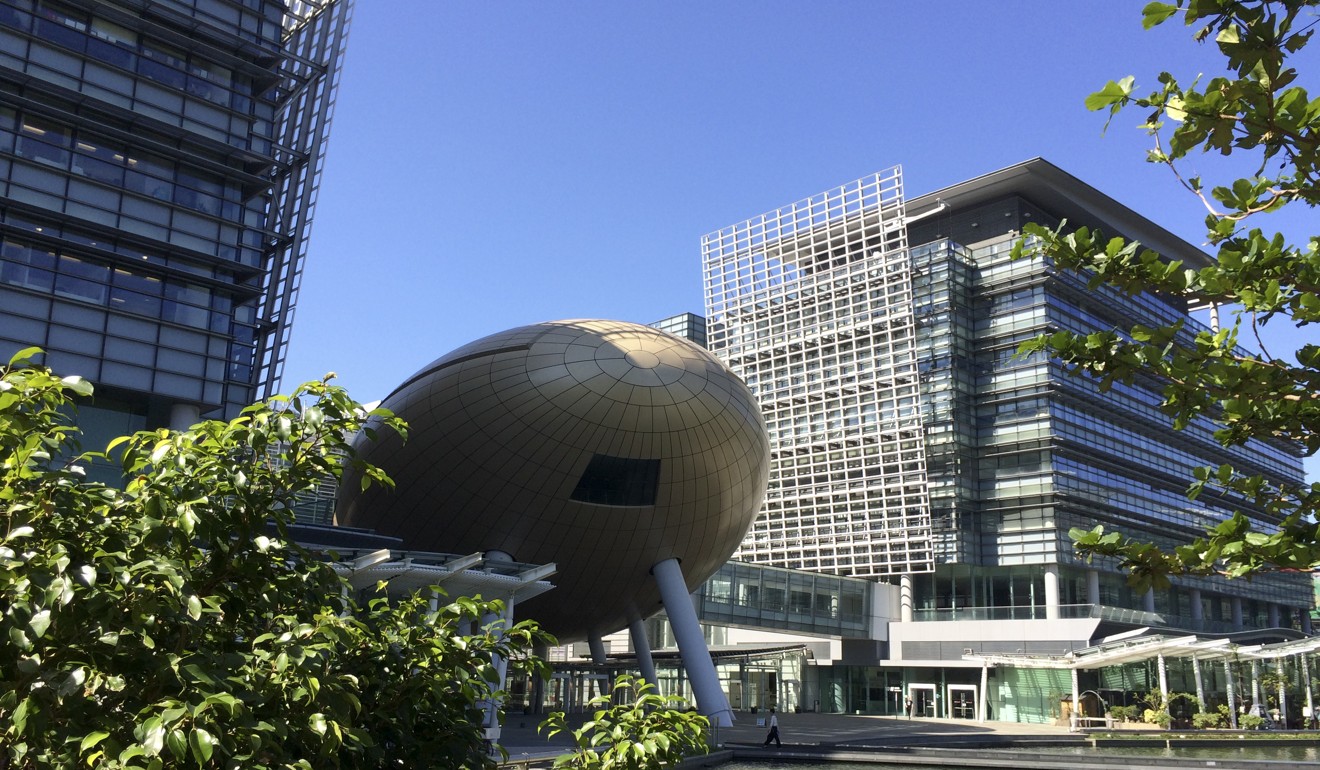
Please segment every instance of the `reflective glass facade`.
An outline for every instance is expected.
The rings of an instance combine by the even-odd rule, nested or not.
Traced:
[[[0,354],[35,345],[48,350],[47,362],[59,371],[84,375],[151,424],[162,424],[173,407],[185,404],[193,414],[229,414],[278,388],[351,7],[348,2],[287,3],[264,0],[169,0],[147,4],[0,0]]]
[[[1134,595],[1110,563],[1085,564],[1073,552],[1068,530],[1100,524],[1161,543],[1189,538],[1238,509],[1268,524],[1269,513],[1241,499],[1206,493],[1193,503],[1184,496],[1195,466],[1224,464],[1292,483],[1303,479],[1301,460],[1285,446],[1259,442],[1231,450],[1219,447],[1206,420],[1175,432],[1160,411],[1157,382],[1100,387],[1041,356],[1017,357],[1019,343],[1053,329],[1084,331],[1186,321],[1189,335],[1201,328],[1180,299],[1089,288],[1083,278],[1036,259],[1012,260],[1009,252],[1026,222],[1056,225],[1063,219],[1152,244],[1193,262],[1209,258],[1150,222],[1039,159],[904,203],[896,168],[709,235],[703,241],[710,347],[744,377],[759,399],[771,434],[773,469],[767,503],[737,557],[746,561],[860,576],[908,576],[914,620],[1084,617],[1210,631],[1294,624],[1313,601],[1307,576],[1263,575],[1250,582],[1189,578],[1156,595]]]

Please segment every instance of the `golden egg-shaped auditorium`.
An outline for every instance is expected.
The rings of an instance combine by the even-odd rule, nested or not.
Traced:
[[[411,434],[406,442],[387,432],[358,447],[364,459],[383,468],[397,483],[393,491],[375,485],[364,492],[352,476],[342,483],[338,511],[340,524],[368,528],[402,539],[405,548],[450,553],[496,552],[522,563],[556,563],[555,589],[517,606],[517,616],[536,619],[564,643],[610,633],[659,611],[662,597],[657,565],[669,565],[684,595],[712,575],[737,547],[762,504],[768,473],[768,442],[760,411],[747,387],[722,363],[699,345],[650,327],[614,321],[567,320],[520,327],[461,346],[410,377],[381,404],[408,422]]]

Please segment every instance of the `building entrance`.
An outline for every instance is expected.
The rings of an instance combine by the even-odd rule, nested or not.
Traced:
[[[936,693],[936,685],[932,683],[909,683],[908,688],[908,697],[910,701],[910,716],[936,718],[940,716]]]
[[[949,684],[946,694],[950,718],[973,720],[977,718],[977,685],[959,685]]]

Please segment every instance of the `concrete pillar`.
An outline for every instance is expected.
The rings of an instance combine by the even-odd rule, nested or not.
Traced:
[[[1286,682],[1284,678],[1284,662],[1282,657],[1276,659],[1275,664],[1277,680],[1277,700],[1280,717],[1279,728],[1286,729],[1287,716],[1288,712],[1286,696]]]
[[[592,632],[588,638],[588,642],[591,659],[593,664],[598,665],[604,665],[606,662],[606,653],[602,637],[597,633]]]
[[[1261,689],[1259,675],[1259,660],[1251,660],[1251,671],[1252,681],[1251,685],[1252,703],[1254,705],[1262,704]]]
[[[1101,602],[1100,593],[1100,581],[1099,574],[1097,570],[1092,569],[1087,571],[1086,578],[1087,603],[1097,607]]]
[[[1267,607],[1268,628],[1276,628],[1280,627],[1280,606],[1274,603],[1269,603]]]
[[[486,739],[495,742],[499,741],[502,729],[498,717],[498,700],[492,697],[483,705],[484,717],[483,725]],[[498,634],[511,625],[515,601],[511,595],[507,600],[503,613],[499,615],[489,614],[481,618],[481,626],[485,628],[495,624],[494,632]],[[507,659],[499,655],[493,655],[492,660],[497,678],[493,685],[496,690],[505,690],[505,680],[507,672]]]
[[[532,676],[531,681],[532,690],[530,707],[533,714],[544,714],[545,688],[546,681],[541,676]],[[537,643],[533,649],[533,654],[539,659],[545,661],[549,656],[549,647],[543,643]]]
[[[171,405],[168,428],[175,431],[183,431],[187,430],[200,421],[200,408],[196,405],[184,403],[175,403]]]
[[[909,574],[904,574],[900,576],[900,621],[906,623],[913,622],[913,593],[912,576]]]
[[[731,726],[734,718],[726,697],[720,685],[717,672],[703,636],[677,559],[670,558],[657,564],[651,569],[661,594],[663,604],[675,635],[683,665],[691,682],[699,712],[706,716],[714,726]]]
[[[1229,712],[1230,727],[1235,729],[1238,728],[1238,720],[1237,709],[1234,686],[1234,678],[1231,661],[1225,657],[1223,662],[1223,666],[1225,674],[1226,690],[1226,699]]]
[[[645,622],[639,618],[630,623],[629,630],[631,639],[637,659],[639,672],[644,681],[655,687],[658,694],[658,680],[645,627]]]
[[[1072,707],[1070,717],[1070,731],[1076,732],[1079,724],[1080,710],[1080,699],[1079,676],[1078,669],[1074,668],[1071,671],[1072,699]]]
[[[1231,607],[1231,620],[1234,630],[1241,630],[1244,626],[1242,601],[1240,597],[1232,597],[1230,601]]]
[[[1307,714],[1310,715],[1310,719],[1303,727],[1309,730],[1316,717],[1315,706],[1313,699],[1309,661],[1309,653],[1301,653],[1302,678],[1306,704]]]
[[[1142,598],[1142,606],[1144,611],[1150,613],[1155,613],[1156,609],[1155,600],[1155,595],[1153,589],[1148,589]]]
[[[1198,700],[1198,712],[1206,712],[1206,704],[1201,666],[1198,656],[1192,655],[1192,662],[1196,691],[1196,696]]]
[[[1308,636],[1313,634],[1312,622],[1310,614],[1306,608],[1299,609],[1301,631]]]
[[[604,667],[607,661],[605,648],[602,637],[598,633],[592,632],[588,637],[589,651],[593,665]],[[605,696],[612,692],[612,683],[607,677],[595,679],[597,686],[597,695]],[[593,675],[601,676],[602,671],[594,671]],[[588,686],[588,692],[592,689]]]
[[[1167,679],[1167,670],[1165,656],[1162,653],[1157,655],[1158,679],[1161,696],[1161,701],[1165,710],[1168,710],[1169,704],[1169,693]]]
[[[1060,616],[1060,608],[1059,569],[1057,564],[1046,564],[1044,574],[1044,580],[1046,615],[1046,620],[1057,620]]]
[[[980,686],[978,693],[978,722],[984,722],[987,720],[988,688],[988,663],[983,661],[981,673]]]
[[[1189,589],[1190,616],[1195,625],[1196,630],[1200,630],[1204,622],[1204,616],[1201,590],[1196,588]]]

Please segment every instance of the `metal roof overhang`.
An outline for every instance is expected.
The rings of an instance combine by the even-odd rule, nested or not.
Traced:
[[[469,555],[398,553],[383,549],[332,563],[334,569],[347,578],[353,589],[359,590],[384,581],[393,592],[408,593],[438,587],[450,596],[481,596],[488,599],[499,598],[517,604],[551,590],[554,586],[545,579],[558,570],[555,564],[533,565],[485,558],[479,553]]]
[[[1099,226],[1109,236],[1121,233],[1163,256],[1167,260],[1179,260],[1189,267],[1203,267],[1213,264],[1211,257],[1192,244],[1042,158],[1035,158],[908,200],[905,213],[910,219],[936,209],[942,202],[956,211],[1013,195],[1019,195],[1048,212],[1075,225]]]
[[[962,659],[983,665],[1047,669],[1090,669],[1145,661],[1159,657],[1193,657],[1203,660],[1232,659],[1275,659],[1320,651],[1320,637],[1308,637],[1303,639],[1266,645],[1239,646],[1226,638],[1203,639],[1193,635],[1181,636],[1152,635],[1118,639],[1063,655],[999,654],[984,655],[978,654],[964,655]]]

